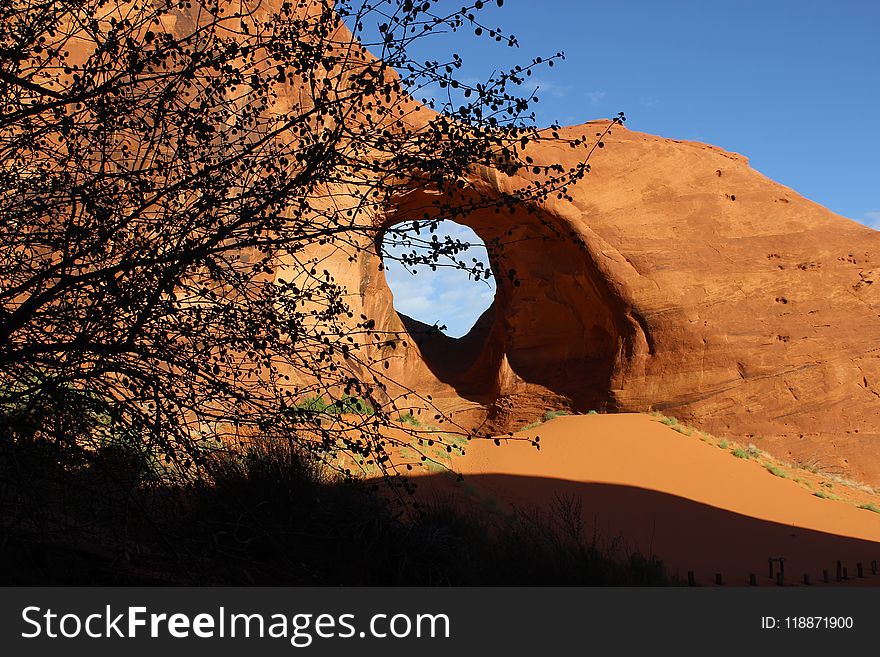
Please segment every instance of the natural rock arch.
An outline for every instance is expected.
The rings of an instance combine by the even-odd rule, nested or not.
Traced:
[[[455,394],[484,408],[495,426],[532,417],[552,406],[579,411],[615,409],[611,388],[614,373],[627,353],[629,325],[620,300],[599,270],[574,226],[537,208],[518,208],[511,212],[493,207],[469,212],[454,221],[472,229],[486,244],[501,245],[489,249],[497,286],[495,300],[465,337],[451,338],[402,313],[379,312],[389,330],[407,334],[418,351],[418,358],[433,378],[454,390]],[[410,218],[406,206],[388,213],[381,226],[386,229]],[[382,275],[378,297],[383,299],[391,294]],[[415,388],[425,388],[426,381],[412,381]],[[420,201],[410,196],[409,204]]]
[[[880,432],[880,360],[874,346],[880,334],[880,289],[874,284],[880,233],[840,217],[754,171],[744,157],[707,145],[669,140],[616,127],[586,180],[572,190],[573,202],[552,198],[533,213],[479,210],[454,220],[468,225],[487,242],[511,229],[531,238],[506,248],[494,270],[516,269],[519,288],[500,275],[496,305],[461,341],[423,341],[396,352],[391,374],[407,388],[430,394],[443,408],[478,421],[491,419],[490,429],[511,430],[553,408],[635,411],[658,410],[704,429],[748,442],[793,461],[819,463],[866,481],[880,481],[880,459],[875,454]],[[407,337],[419,328],[397,317],[375,254],[361,264],[364,311],[388,331]],[[528,181],[478,169],[467,183],[484,196],[501,195]],[[570,164],[571,155],[562,147],[535,145],[536,158]],[[376,221],[380,229],[408,213],[407,203],[426,204],[409,198]],[[568,139],[606,126],[601,122],[559,131]]]
[[[880,349],[880,287],[877,282],[880,233],[839,216],[753,170],[745,157],[705,144],[667,139],[614,127],[590,161],[593,171],[569,191],[571,200],[551,197],[532,214],[521,207],[512,215],[480,210],[453,219],[471,226],[485,241],[516,226],[538,238],[507,248],[495,270],[516,269],[520,287],[515,289],[500,275],[498,301],[471,336],[454,345],[417,344],[396,312],[374,246],[365,240],[354,254],[348,242],[334,255],[329,244],[316,245],[320,261],[347,290],[354,317],[364,316],[375,322],[380,334],[358,337],[375,342],[392,397],[411,390],[461,420],[469,413],[475,423],[492,418],[493,428],[506,431],[532,421],[549,408],[659,411],[716,433],[749,442],[791,461],[818,463],[867,482],[880,482]],[[522,148],[522,158],[568,170],[582,161],[584,153],[568,146],[604,134],[607,120],[550,131]],[[498,199],[541,178],[532,168],[513,176],[481,164],[462,176],[463,193]],[[440,202],[413,171],[412,193],[378,212],[366,211],[356,219],[377,232],[417,209]],[[333,190],[350,196],[353,208],[364,188]],[[424,124],[433,113],[423,107],[414,120]],[[436,356],[448,348],[459,352],[458,360]]]

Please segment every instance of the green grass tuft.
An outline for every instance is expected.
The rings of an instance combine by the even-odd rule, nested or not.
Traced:
[[[789,477],[783,470],[778,467],[774,465],[768,465],[764,467],[766,467],[767,471],[775,476],[786,479]]]
[[[871,511],[880,514],[880,507],[879,507],[872,503],[866,503],[868,504],[859,505],[859,508]]]
[[[336,400],[326,401],[322,396],[310,396],[305,398],[293,407],[296,411],[303,411],[307,413],[331,415],[352,414],[371,416],[375,414],[375,411],[367,401],[359,397],[349,395],[345,395],[340,399]]]
[[[410,411],[409,411],[398,416],[397,421],[402,424],[406,424],[417,427],[421,426],[421,421]]]
[[[524,425],[517,430],[521,431],[525,431],[533,429],[540,426],[544,423],[558,417],[567,416],[571,414],[565,410],[547,410],[540,420]]]
[[[748,459],[749,455],[747,451],[741,448],[737,448],[732,451],[733,456],[737,458],[744,459]]]

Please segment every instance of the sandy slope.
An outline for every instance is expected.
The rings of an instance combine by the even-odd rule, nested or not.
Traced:
[[[650,416],[633,414],[560,417],[520,436],[540,436],[540,451],[526,441],[502,441],[501,448],[488,441],[472,441],[465,456],[456,458],[453,467],[466,475],[469,489],[521,506],[547,506],[559,495],[581,499],[589,529],[606,538],[621,537],[626,545],[658,556],[683,577],[692,569],[701,583],[714,582],[716,572],[722,574],[726,584],[746,583],[750,573],[757,573],[760,583],[768,583],[768,557],[785,557],[786,579],[800,581],[807,572],[814,582],[822,579],[823,569],[828,569],[833,582],[838,558],[854,576],[857,562],[863,562],[868,584],[880,584],[880,577],[871,577],[870,561],[880,558],[880,515],[844,502],[821,499],[801,484],[772,475],[756,461],[740,459],[694,436],[683,436]]]

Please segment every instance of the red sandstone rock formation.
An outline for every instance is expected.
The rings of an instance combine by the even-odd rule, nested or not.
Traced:
[[[503,251],[495,271],[515,269],[522,285],[514,287],[500,275],[494,308],[460,342],[445,338],[424,345],[422,356],[438,378],[451,384],[462,396],[487,405],[498,420],[529,420],[561,400],[575,410],[658,410],[713,432],[749,441],[781,457],[843,473],[871,482],[880,482],[880,350],[880,287],[874,285],[880,252],[880,234],[825,209],[750,168],[746,158],[704,144],[676,141],[616,128],[592,162],[593,172],[572,191],[574,202],[550,199],[537,216],[474,215],[461,220],[487,241],[513,227],[516,237],[530,237]],[[486,171],[474,176],[473,185],[484,193],[508,191],[523,182]],[[552,144],[528,148],[536,162],[572,162],[571,149]],[[591,136],[606,125],[598,122],[563,130],[562,137]],[[384,304],[376,308],[393,327],[398,321]],[[539,217],[558,228],[563,237],[550,233]],[[410,381],[416,389],[434,382]]]
[[[364,311],[381,329],[413,338],[406,344],[380,346],[376,352],[392,362],[387,374],[403,388],[432,395],[440,406],[476,422],[487,416],[498,429],[514,428],[552,407],[629,411],[655,409],[714,432],[751,442],[780,456],[831,469],[880,484],[880,347],[880,284],[873,286],[880,257],[880,234],[836,215],[750,168],[746,159],[711,146],[660,138],[616,127],[592,161],[593,172],[571,191],[573,202],[551,198],[533,214],[523,208],[512,214],[477,211],[461,219],[487,242],[500,237],[509,242],[492,263],[497,274],[515,269],[518,284],[499,274],[496,302],[469,334],[460,340],[426,335],[417,322],[396,315],[375,245],[358,236],[362,250],[351,263],[352,248],[337,250],[333,244],[314,247],[337,280],[347,287],[355,315]],[[540,164],[572,164],[584,154],[568,147],[566,139],[585,135],[593,141],[606,124],[597,122],[560,131],[562,140],[530,145],[524,153]],[[486,169],[474,172],[464,193],[498,197],[529,182]],[[363,220],[379,228],[407,219],[413,208],[436,204],[428,189],[380,212],[367,213]],[[352,186],[335,195],[356,198],[359,190]],[[426,110],[416,115],[423,124],[432,114]]]

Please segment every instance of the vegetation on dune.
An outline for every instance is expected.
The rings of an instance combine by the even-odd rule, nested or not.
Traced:
[[[408,411],[405,413],[403,413],[396,418],[397,423],[406,424],[417,427],[421,426],[421,421],[414,415],[412,411]]]
[[[539,420],[527,424],[517,429],[520,431],[527,431],[536,428],[549,421],[556,418],[571,415],[570,411],[559,409],[561,410],[547,410]],[[595,411],[590,411],[591,414],[595,414]]]
[[[811,491],[814,496],[824,499],[848,502],[869,510],[873,507],[879,508],[873,503],[862,504],[847,496],[842,497],[823,490],[813,491],[814,486],[818,485],[830,489],[837,483],[855,491],[876,495],[877,491],[872,487],[841,477],[820,464],[817,460],[800,463],[788,463],[775,458],[750,443],[745,447],[737,442],[717,437],[684,424],[674,417],[669,417],[655,411],[650,414],[664,425],[684,435],[697,435],[702,441],[729,452],[733,457],[745,460],[754,460],[772,475],[785,479],[789,479]],[[796,476],[799,469],[821,477],[821,481],[815,482],[805,481],[802,477]]]
[[[325,401],[324,398],[319,396],[307,397],[302,401],[294,405],[291,409],[295,412],[335,415],[352,414],[366,416],[371,416],[375,414],[373,407],[365,400],[359,397],[349,395],[345,395],[337,400]]]

